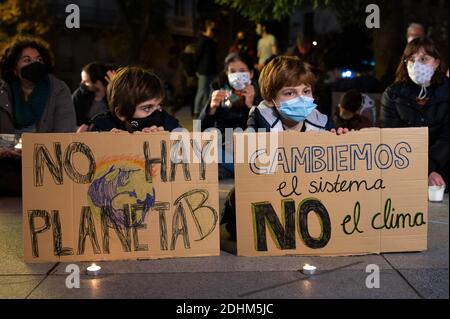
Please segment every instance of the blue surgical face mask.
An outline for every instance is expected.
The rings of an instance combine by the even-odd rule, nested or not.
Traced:
[[[299,96],[299,97],[286,101],[280,103],[279,111],[281,115],[285,118],[295,122],[301,122],[305,120],[316,108],[317,104],[314,103],[314,99],[306,96]]]

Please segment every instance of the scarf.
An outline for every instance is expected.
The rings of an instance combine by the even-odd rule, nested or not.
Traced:
[[[13,98],[13,108],[14,124],[16,129],[21,129],[36,124],[40,119],[47,104],[50,94],[50,86],[49,80],[48,76],[45,80],[36,84],[30,96],[28,102],[23,98],[20,82],[16,80],[12,82],[11,86]]]

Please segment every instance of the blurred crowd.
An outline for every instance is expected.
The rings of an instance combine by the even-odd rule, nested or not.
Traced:
[[[429,127],[429,160],[428,173],[430,185],[444,185],[448,184],[449,132],[448,70],[433,40],[427,36],[422,25],[413,22],[407,29],[405,39],[406,46],[396,72],[395,81],[381,92],[379,101],[370,96],[371,87],[380,87],[375,78],[370,75],[341,88],[337,108],[320,107],[330,98],[324,91],[325,76],[313,54],[315,43],[305,36],[299,35],[294,45],[285,52],[280,52],[277,40],[265,23],[258,23],[254,29],[259,38],[256,44],[251,43],[244,31],[238,31],[222,65],[217,65],[218,48],[215,20],[205,20],[196,43],[188,44],[179,57],[183,70],[184,87],[181,105],[189,105],[193,118],[200,120],[202,130],[217,128],[224,137],[226,128],[245,130],[251,128],[269,131],[295,130],[300,132],[311,131],[330,131],[343,134],[350,130],[358,130],[375,126],[383,128]],[[124,66],[94,61],[83,67],[80,73],[80,86],[72,93],[67,85],[53,74],[53,55],[48,43],[39,38],[19,37],[12,40],[0,55],[0,133],[18,136],[24,132],[43,133],[109,131],[145,132],[170,131],[181,126],[176,114],[178,107],[166,108],[168,92],[164,81],[153,71],[138,67]],[[21,194],[21,151],[12,147],[0,146],[0,194]],[[233,164],[221,163],[220,178],[234,178]],[[224,154],[232,152],[232,147],[223,140]]]

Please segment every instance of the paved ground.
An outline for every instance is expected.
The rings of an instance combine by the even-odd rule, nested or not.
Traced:
[[[65,285],[66,274],[65,270],[66,264],[54,263],[37,265],[24,263],[22,248],[21,198],[0,198],[0,298],[190,298],[260,298],[265,299],[294,298],[449,298],[449,200],[447,194],[443,203],[429,203],[429,248],[426,252],[373,255],[352,257],[278,257],[252,258],[238,257],[233,254],[234,247],[228,240],[222,240],[222,252],[220,257],[138,261],[124,261],[100,263],[102,267],[102,276],[96,279],[91,279],[83,275],[80,289],[67,289]],[[377,289],[367,289],[365,285],[366,274],[365,269],[368,264],[377,264],[381,270],[381,287]],[[298,271],[307,262],[317,265],[319,272],[314,276],[308,278]],[[221,186],[221,200],[225,197],[230,184],[226,183]],[[83,270],[87,264],[79,264]]]
[[[66,265],[57,263],[35,265],[23,263],[21,198],[0,198],[0,298],[174,298],[178,299],[189,298],[254,298],[271,299],[286,298],[290,299],[303,298],[449,298],[449,199],[447,194],[443,203],[429,203],[429,215],[428,250],[420,253],[405,253],[347,257],[271,257],[257,258],[235,257],[235,246],[228,240],[225,231],[221,245],[222,251],[220,257],[213,257],[182,259],[116,262],[99,263],[102,267],[102,276],[92,280],[83,274],[80,289],[67,289],[65,285],[66,275],[65,271]],[[365,282],[367,274],[365,270],[368,264],[377,264],[381,271],[381,287],[377,289],[366,289]],[[298,271],[306,262],[318,266],[318,274],[308,278]],[[184,127],[191,129],[192,125],[188,108],[183,108],[177,116]],[[230,181],[221,184],[220,194],[221,205],[231,185]],[[81,269],[85,269],[86,264],[79,264]]]

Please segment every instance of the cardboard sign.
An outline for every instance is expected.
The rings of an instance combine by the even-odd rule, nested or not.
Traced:
[[[217,135],[213,133],[174,133],[162,132],[149,134],[107,133],[60,134],[23,134],[23,219],[24,253],[26,262],[71,261],[84,261],[202,256],[220,255],[219,234],[218,174],[217,167]]]
[[[427,248],[428,203],[427,199],[428,161],[428,128],[388,129],[372,128],[337,136],[331,133],[309,132],[257,133],[235,134],[235,162],[236,190],[237,240],[238,255],[246,256],[291,255],[346,255],[390,252],[421,251]]]

